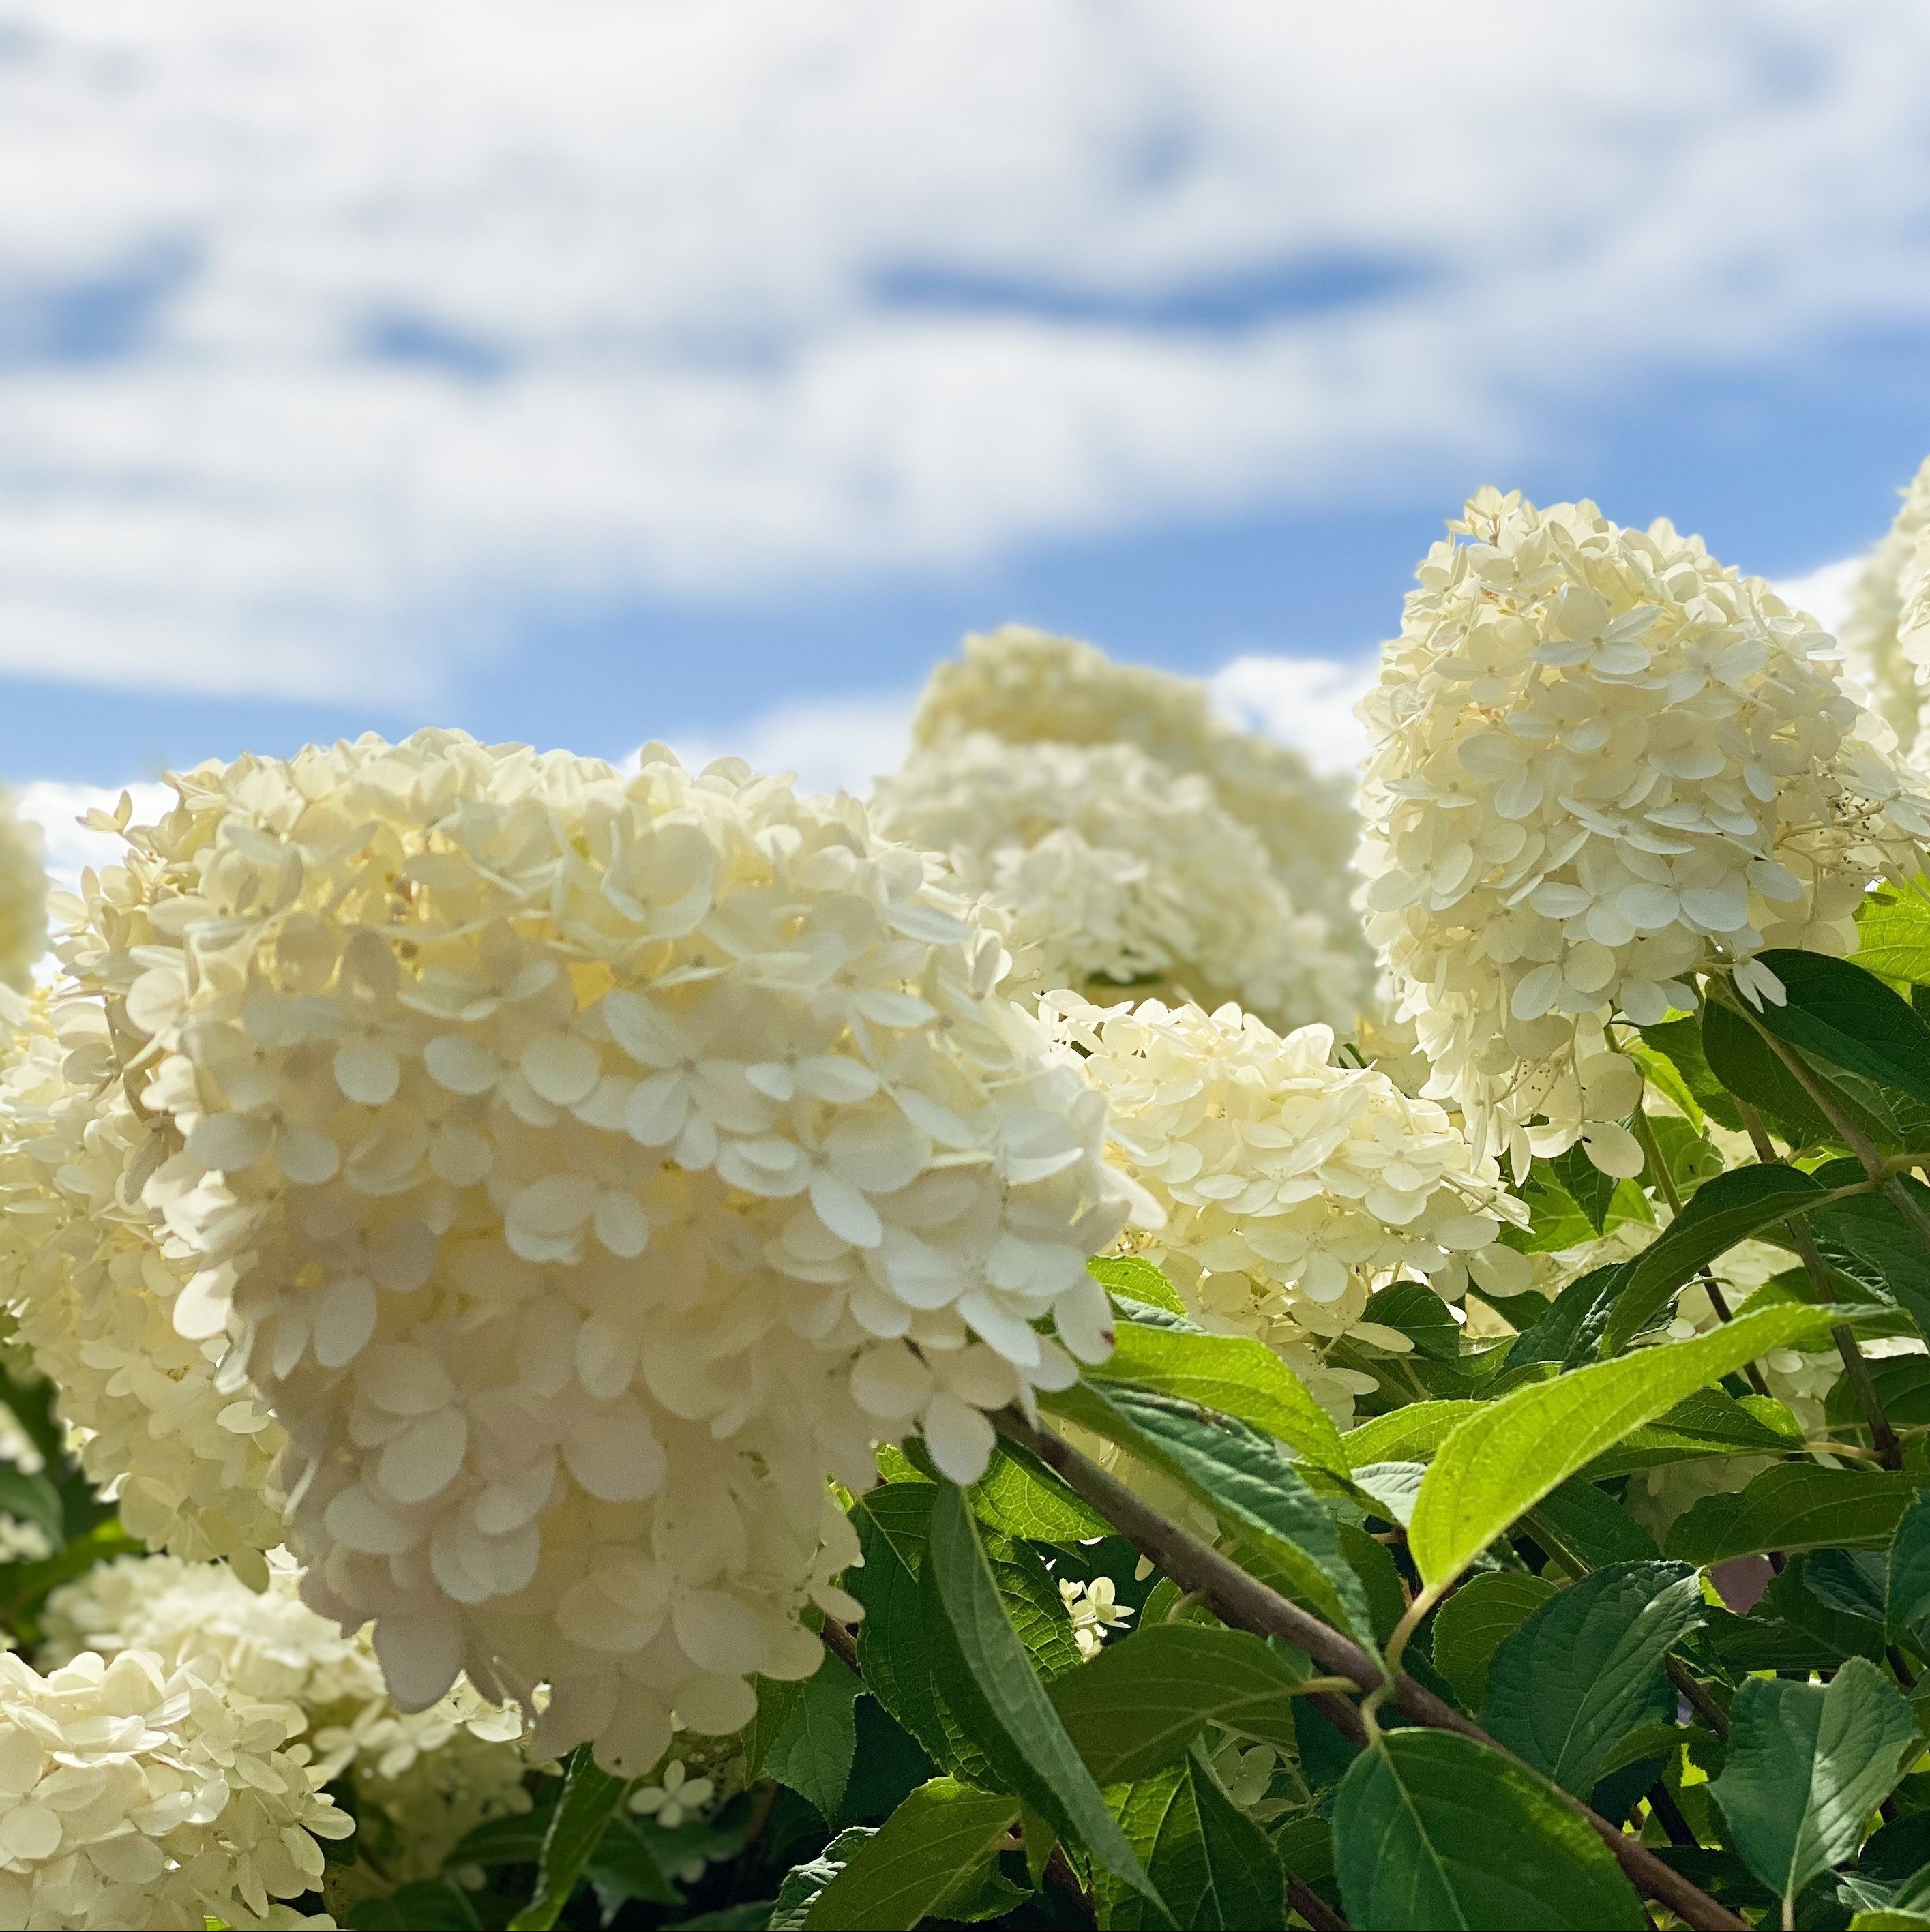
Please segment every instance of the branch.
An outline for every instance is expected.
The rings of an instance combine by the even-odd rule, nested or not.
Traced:
[[[1051,1432],[1008,1409],[992,1418],[1001,1432],[1046,1463],[1182,1588],[1199,1590],[1223,1622],[1265,1636],[1278,1635],[1300,1648],[1330,1674],[1348,1678],[1370,1692],[1386,1680],[1379,1662],[1354,1641],[1294,1604],[1142,1502],[1112,1477]],[[1634,1884],[1700,1932],[1748,1932],[1745,1922],[1661,1862],[1639,1842],[1556,1786],[1547,1786],[1595,1831]],[[1404,1673],[1394,1677],[1390,1694],[1397,1708],[1415,1723],[1458,1732],[1511,1757],[1476,1725]],[[1319,1693],[1309,1700],[1350,1742],[1364,1742],[1366,1732],[1358,1710],[1343,1697]]]

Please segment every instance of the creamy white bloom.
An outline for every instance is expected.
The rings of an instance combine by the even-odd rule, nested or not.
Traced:
[[[1124,1628],[1135,1613],[1132,1607],[1116,1602],[1116,1585],[1112,1578],[1103,1576],[1084,1582],[1061,1579],[1058,1587],[1071,1621],[1073,1636],[1082,1658],[1089,1660],[1103,1648],[1108,1631]]]
[[[1871,694],[1872,704],[1892,728],[1902,746],[1917,748],[1912,761],[1920,765],[1924,686],[1930,681],[1930,460],[1926,460],[1907,488],[1892,526],[1870,553],[1851,590],[1850,607],[1841,624],[1840,641],[1846,668]]]
[[[868,1483],[873,1441],[911,1426],[904,1412],[866,1407],[875,1358],[915,1360],[956,1400],[926,1404],[925,1438],[948,1474],[977,1474],[989,1444],[972,1379],[947,1374],[978,1342],[1004,1366],[1001,1401],[1066,1382],[1110,1344],[1106,1302],[1082,1263],[1118,1234],[1133,1196],[1103,1160],[1103,1106],[1032,1018],[993,993],[1004,948],[928,884],[917,854],[878,841],[851,800],[806,800],[728,760],[693,776],[654,747],[637,771],[434,732],[200,769],[173,780],[182,802],[158,827],[130,829],[128,863],[104,870],[62,952],[78,992],[102,1000],[126,1084],[176,1139],[142,1192],[195,1273],[172,1304],[178,1332],[228,1348],[221,1385],[261,1390],[290,1440],[284,1458],[305,1600],[348,1628],[366,1621],[398,1706],[433,1705],[462,1670],[491,1699],[543,1709],[534,1748],[548,1754],[592,1738],[608,1768],[635,1775],[662,1756],[674,1713],[695,1732],[734,1731],[752,1711],[746,1675],[808,1676],[819,1650],[798,1615],[809,1601],[856,1614],[833,1580],[857,1552],[825,1478]]]
[[[1460,1106],[1481,1148],[1506,1148],[1515,1169],[1580,1141],[1607,1172],[1637,1173],[1641,1159],[1624,1126],[1636,1091],[1603,1032],[1616,1016],[1643,1024],[1695,1003],[1697,974],[1733,966],[1752,997],[1778,997],[1772,976],[1748,964],[1765,947],[1851,950],[1855,910],[1871,880],[1914,873],[1930,832],[1930,808],[1899,767],[1889,729],[1845,692],[1833,666],[1834,644],[1754,578],[1742,578],[1666,524],[1623,530],[1584,502],[1547,510],[1484,490],[1421,566],[1399,638],[1385,646],[1379,682],[1360,707],[1373,746],[1362,796],[1368,930],[1434,1070],[1427,1091]]]
[[[169,1670],[152,1653],[131,1649],[107,1661],[91,1652],[44,1676],[16,1657],[0,1654],[0,1924],[77,1928],[176,1928],[214,1920],[245,1932],[266,1927],[332,1926],[327,1916],[305,1917],[277,1902],[318,1887],[325,1862],[319,1839],[348,1837],[353,1822],[314,1789],[309,1768],[285,1747],[287,1732],[277,1708],[256,1703],[224,1683],[208,1660]]]
[[[277,1710],[290,1738],[302,1738],[317,1784],[349,1774],[356,1790],[365,1837],[380,1833],[384,1876],[394,1885],[437,1875],[444,1856],[475,1824],[530,1808],[520,1714],[486,1705],[464,1680],[428,1711],[402,1713],[390,1699],[367,1632],[350,1636],[301,1602],[295,1565],[275,1552],[266,1589],[251,1591],[225,1563],[189,1563],[168,1556],[119,1558],[52,1594],[43,1615],[42,1663],[63,1663],[88,1650],[110,1657],[131,1648],[155,1655],[166,1670],[211,1657],[235,1694]]]
[[[141,1186],[169,1150],[165,1130],[137,1110],[115,1071],[105,1016],[97,1000],[68,998],[50,1016],[45,1000],[35,1000],[0,1075],[0,1304],[17,1322],[14,1339],[55,1386],[57,1414],[77,1436],[83,1467],[96,1484],[113,1491],[131,1534],[190,1558],[228,1556],[262,1582],[262,1551],[281,1540],[280,1493],[270,1474],[283,1432],[248,1390],[217,1387],[220,1340],[179,1335],[170,1318],[173,1302],[196,1270],[140,1198]]]
[[[1204,777],[1175,772],[1131,744],[1013,743],[982,731],[917,748],[899,772],[880,783],[873,809],[881,832],[945,856],[959,888],[1003,917],[1016,962],[1005,987],[1016,997],[1050,988],[1154,981],[1211,1005],[1229,998],[1283,1024],[1324,1019],[1345,1026],[1361,1004],[1357,962],[1331,942],[1325,920],[1298,912],[1259,837],[1222,808]]]
[[[1364,1319],[1369,1297],[1397,1279],[1424,1280],[1450,1304],[1461,1300],[1470,1276],[1500,1293],[1526,1288],[1529,1271],[1521,1257],[1499,1241],[1502,1222],[1526,1220],[1490,1159],[1478,1156],[1438,1104],[1409,1097],[1378,1070],[1333,1065],[1331,1030],[1307,1026],[1282,1039],[1251,1014],[1147,1004],[1105,1009],[1061,994],[1046,999],[1062,1038],[1085,1049],[1086,1074],[1106,1099],[1115,1154],[1166,1212],[1165,1227],[1143,1245],[1207,1327],[1254,1335],[1273,1347],[1343,1422],[1372,1378],[1327,1363],[1325,1354],[1343,1334],[1397,1351],[1408,1346],[1400,1332]]]
[[[914,743],[929,750],[971,731],[987,731],[1008,742],[1133,746],[1172,771],[1205,776],[1222,808],[1260,837],[1295,907],[1327,920],[1333,945],[1365,957],[1350,899],[1357,880],[1350,868],[1358,830],[1346,780],[1319,778],[1299,752],[1231,725],[1214,714],[1205,685],[1148,667],[1116,664],[1094,645],[1021,625],[1010,625],[965,639],[962,658],[940,664],[929,679],[913,723]]]
[[[656,1783],[638,1786],[628,1799],[629,1809],[635,1814],[651,1817],[667,1830],[675,1830],[687,1820],[702,1816],[712,1804],[717,1788],[710,1777],[692,1777],[682,1759],[674,1759],[665,1766]]]
[[[0,790],[0,986],[23,993],[31,985],[34,967],[47,952],[47,903],[49,883],[46,872],[44,837],[38,826],[20,816],[11,795]]]

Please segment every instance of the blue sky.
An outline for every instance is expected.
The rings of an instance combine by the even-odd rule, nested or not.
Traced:
[[[855,780],[890,753],[909,693],[962,632],[1017,617],[1201,675],[1253,658],[1354,667],[1393,626],[1412,565],[1466,490],[1486,480],[1699,530],[1723,560],[1787,578],[1865,548],[1930,445],[1930,146],[1911,80],[1930,53],[1930,20],[1906,4],[1568,10],[1491,3],[1456,13],[1394,3],[1336,20],[1233,3],[1204,14],[1068,0],[831,7],[482,0],[459,10],[347,0],[322,14],[208,0],[164,21],[133,0],[16,0],[0,23],[0,777],[110,788],[206,757],[434,722],[617,757],[651,735]],[[1331,737],[1335,712],[1283,670],[1258,719],[1291,736]]]

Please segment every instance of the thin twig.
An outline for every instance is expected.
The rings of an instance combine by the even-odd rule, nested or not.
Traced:
[[[1658,1779],[1646,1795],[1652,1813],[1673,1844],[1686,1846],[1699,1846],[1700,1841],[1664,1784]]]
[[[1379,1662],[1358,1644],[1283,1597],[1133,1495],[1113,1478],[1053,1434],[1009,1409],[993,1418],[998,1430],[1046,1463],[1181,1587],[1200,1589],[1223,1622],[1263,1635],[1277,1635],[1296,1645],[1329,1673],[1351,1678],[1370,1693],[1386,1680]],[[1547,1788],[1582,1817],[1601,1838],[1633,1883],[1700,1932],[1745,1932],[1745,1922],[1663,1862],[1638,1841],[1576,1799],[1551,1786]],[[1509,1755],[1476,1725],[1403,1672],[1388,1687],[1393,1702],[1412,1722],[1460,1733],[1506,1756]],[[1343,1736],[1358,1744],[1367,1736],[1359,1711],[1343,1696],[1322,1693],[1308,1700]]]
[[[1290,1871],[1286,1874],[1286,1894],[1289,1904],[1315,1932],[1349,1932],[1347,1922]]]
[[[1670,1657],[1664,1658],[1664,1668],[1672,1684],[1701,1716],[1718,1738],[1726,1743],[1730,1733],[1727,1714],[1709,1693],[1677,1659]]]

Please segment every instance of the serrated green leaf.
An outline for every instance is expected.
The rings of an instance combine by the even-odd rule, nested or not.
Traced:
[[[536,1892],[530,1904],[509,1921],[509,1932],[551,1932],[628,1788],[628,1780],[609,1775],[595,1765],[590,1744],[579,1745],[568,1761],[563,1790],[549,1822],[541,1851]]]
[[[1108,1794],[1124,1829],[1167,1904],[1166,1914],[1112,1882],[1097,1887],[1101,1924],[1114,1932],[1163,1932],[1172,1924],[1205,1932],[1244,1932],[1244,1929],[1284,1924],[1284,1880],[1278,1857],[1264,1834],[1231,1804],[1196,1753],[1175,1767]]]
[[[1930,1494],[1914,1500],[1900,1520],[1889,1550],[1886,1584],[1886,1624],[1892,1637],[1909,1636],[1930,1622]]]
[[[957,1702],[963,1689],[975,1705],[966,1720],[977,1734],[1001,1742],[995,1760],[1005,1781],[1065,1837],[1077,1838],[1098,1865],[1157,1904],[1159,1898],[1076,1750],[1007,1616],[964,1492],[948,1484],[937,1490],[925,1561],[927,1642],[947,1631],[963,1669],[956,1690],[949,1678],[944,1684],[948,1700]],[[935,1603],[941,1614],[935,1620],[929,1609]]]
[[[1637,1258],[1604,1328],[1601,1348],[1605,1354],[1618,1351],[1667,1305],[1676,1292],[1705,1265],[1737,1244],[1781,1223],[1792,1213],[1816,1206],[1827,1199],[1829,1190],[1802,1169],[1772,1164],[1745,1166],[1717,1176],[1703,1186],[1664,1233]]]
[[[1472,1401],[1436,1400],[1414,1403],[1372,1419],[1344,1433],[1340,1442],[1349,1467],[1356,1468],[1373,1462],[1396,1460],[1424,1460],[1431,1455],[1454,1428],[1482,1406]]]
[[[1754,1106],[1773,1131],[1796,1149],[1829,1140],[1834,1132],[1828,1120],[1769,1045],[1742,1015],[1722,1004],[1712,1000],[1704,1005],[1700,1033],[1712,1072],[1730,1094]]]
[[[1589,1466],[1586,1476],[1592,1482],[1688,1460],[1744,1454],[1784,1454],[1799,1448],[1805,1436],[1800,1423],[1783,1405],[1760,1396],[1737,1399],[1715,1388],[1697,1390],[1655,1421],[1634,1432],[1622,1444]]]
[[[1384,1288],[1369,1298],[1361,1319],[1388,1327],[1408,1337],[1418,1355],[1439,1360],[1455,1360],[1460,1354],[1460,1328],[1440,1297],[1424,1283],[1403,1280]]]
[[[908,1932],[954,1894],[964,1892],[993,1864],[1019,1817],[1019,1801],[1010,1796],[979,1792],[949,1778],[938,1778],[912,1792],[876,1833],[853,1848],[848,1861],[818,1894],[803,1923],[808,1932]]]
[[[1754,1019],[1778,1039],[1840,1067],[1930,1102],[1930,1029],[1910,1004],[1872,974],[1850,962],[1814,952],[1778,948],[1758,955],[1760,962],[1783,982],[1787,999],[1779,1004],[1766,1000]]]
[[[1553,1581],[1522,1571],[1499,1571],[1470,1577],[1436,1612],[1433,1626],[1433,1658],[1436,1670],[1446,1678],[1465,1710],[1478,1711],[1486,1690],[1490,1664],[1496,1652],[1529,1615],[1557,1593]]]
[[[758,1701],[757,1713],[743,1732],[746,1781],[754,1781],[761,1774],[771,1747],[788,1722],[802,1695],[802,1684],[795,1680],[779,1680],[758,1676],[751,1680]]]
[[[1344,1474],[1347,1466],[1336,1426],[1303,1384],[1271,1350],[1251,1337],[1186,1333],[1133,1322],[1117,1323],[1113,1355],[1087,1372],[1099,1380],[1128,1383],[1229,1415],[1281,1441],[1316,1466]]]
[[[1189,1312],[1172,1282],[1156,1265],[1138,1256],[1102,1256],[1093,1258],[1086,1263],[1088,1272],[1112,1294],[1184,1317]]]
[[[1919,880],[1903,887],[1888,884],[1866,896],[1858,911],[1859,940],[1855,956],[1858,964],[1887,979],[1912,982],[1930,982],[1930,896]]]
[[[1751,1676],[1739,1687],[1730,1709],[1730,1732],[1724,1771],[1710,1789],[1729,1825],[1733,1844],[1755,1876],[1785,1900],[1793,1900],[1815,1876],[1854,1854],[1865,1822],[1924,1747],[1922,1736],[1897,1689],[1866,1659],[1848,1660],[1826,1687]]]
[[[1524,1520],[1538,1541],[1574,1567],[1594,1569],[1615,1563],[1658,1559],[1661,1553],[1653,1537],[1621,1506],[1591,1482],[1578,1475],[1564,1482],[1529,1511]]]
[[[1892,1426],[1899,1428],[1930,1426],[1930,1356],[1910,1355],[1868,1360],[1867,1366],[1877,1396]],[[1825,1395],[1825,1420],[1832,1432],[1854,1427],[1868,1433],[1868,1418],[1853,1387],[1845,1376],[1837,1378]]]
[[[1538,1928],[1547,1932],[1640,1932],[1646,1922],[1636,1894],[1604,1844],[1580,1818],[1522,1768],[1472,1739],[1449,1731],[1388,1731],[1355,1760],[1339,1790],[1333,1811],[1335,1862],[1349,1923],[1377,1932],[1439,1932],[1439,1928]]]
[[[1930,1336],[1930,1252],[1892,1200],[1878,1194],[1844,1198],[1809,1216],[1809,1225],[1820,1252],[1829,1265],[1904,1310],[1925,1336]],[[1920,1205],[1930,1210],[1930,1190],[1912,1177],[1900,1177],[1901,1182]],[[1830,1163],[1818,1178],[1829,1181],[1850,1164]]]
[[[1182,1623],[1153,1624],[1103,1650],[1080,1670],[1057,1680],[1050,1690],[1053,1704],[1079,1754],[1101,1786],[1138,1780],[1181,1760],[1205,1724],[1211,1723],[1291,1750],[1295,1738],[1290,1699],[1306,1676],[1256,1635],[1205,1625]]]
[[[1424,1482],[1409,1530],[1409,1550],[1428,1588],[1439,1590],[1497,1535],[1568,1478],[1691,1393],[1774,1348],[1797,1346],[1829,1332],[1829,1312],[1787,1305],[1742,1316],[1709,1334],[1571,1372],[1551,1382],[1515,1390],[1462,1423],[1441,1446]]]
[[[1769,1550],[1789,1552],[1823,1546],[1883,1546],[1889,1543],[1911,1499],[1913,1486],[1908,1476],[1792,1462],[1764,1470],[1739,1492],[1703,1496],[1670,1527],[1664,1548],[1668,1557],[1704,1566]]]
[[[768,1932],[802,1932],[819,1896],[878,1832],[875,1827],[851,1827],[837,1834],[815,1858],[795,1866],[786,1873],[767,1919]]]
[[[1646,1038],[1646,1034],[1627,1042],[1622,1050],[1641,1069],[1646,1082],[1679,1108],[1694,1130],[1700,1134],[1705,1125],[1705,1111],[1688,1081],[1675,1061]],[[1701,1058],[1699,1028],[1693,1019],[1670,1024],[1694,1029],[1694,1054]],[[1666,1034],[1667,1024],[1655,1030]]]
[[[1070,1542],[1112,1534],[1112,1526],[1030,1454],[1002,1438],[995,1446],[985,1476],[971,1488],[973,1505],[980,1520],[1007,1535],[1046,1542]]]
[[[1880,1625],[1884,1622],[1886,1555],[1880,1551],[1824,1548],[1808,1552],[1787,1568],[1799,1570],[1802,1589],[1832,1615],[1856,1618]]]
[[[800,1685],[800,1694],[767,1754],[764,1767],[770,1775],[804,1797],[819,1810],[828,1824],[834,1822],[842,1803],[856,1748],[855,1700],[863,1687],[860,1678],[827,1652],[815,1675]]]
[[[1294,1592],[1364,1642],[1373,1640],[1365,1600],[1358,1580],[1340,1553],[1333,1520],[1268,1437],[1247,1426],[1136,1388],[1087,1382],[1043,1398],[1045,1406],[1110,1440],[1178,1482],[1217,1515],[1230,1533],[1262,1544],[1293,1582]]]
[[[1508,1347],[1507,1360],[1509,1370],[1544,1362],[1572,1367],[1593,1359],[1601,1330],[1634,1266],[1633,1260],[1586,1271],[1565,1286],[1538,1318],[1520,1332]]]
[[[1695,1572],[1677,1563],[1637,1563],[1615,1566],[1583,1578],[1535,1610],[1497,1648],[1489,1670],[1480,1723],[1496,1740],[1574,1795],[1585,1798],[1604,1774],[1614,1746],[1634,1726],[1673,1712],[1676,1694],[1662,1671],[1666,1653],[1703,1621],[1705,1607]]]

